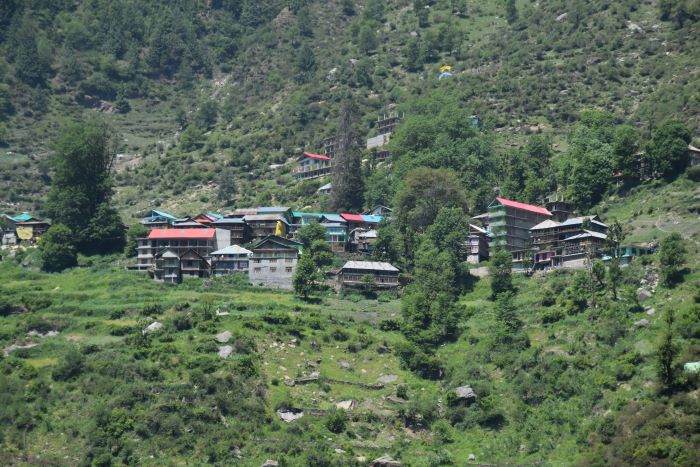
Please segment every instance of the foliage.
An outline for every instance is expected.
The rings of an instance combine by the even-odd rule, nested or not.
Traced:
[[[512,279],[512,255],[507,251],[503,249],[496,249],[491,256],[489,267],[491,279],[491,296],[493,299],[497,298],[500,294],[509,292],[513,290]]]
[[[678,233],[673,233],[662,240],[660,246],[660,260],[662,280],[667,287],[673,287],[683,279],[683,272],[682,267],[686,260],[687,253],[682,236]]]
[[[39,243],[42,259],[42,269],[49,272],[60,272],[67,268],[73,267],[77,265],[77,256],[74,244],[75,239],[74,234],[68,227],[57,222],[49,228],[42,237]]]
[[[303,226],[296,231],[296,240],[303,244],[304,249],[309,249],[314,242],[318,240],[326,241],[327,235],[327,230],[320,222],[311,222]]]
[[[130,257],[135,257],[137,253],[138,239],[146,237],[148,234],[148,229],[142,224],[138,223],[131,226],[127,229],[126,236],[126,240],[124,250],[124,256],[129,258]]]
[[[679,121],[668,121],[659,127],[654,133],[647,146],[647,157],[653,171],[666,178],[674,178],[684,171],[688,163],[688,151],[687,147],[691,140],[691,136],[690,132],[685,124]]]
[[[351,101],[345,101],[341,107],[338,125],[338,129],[335,136],[336,154],[334,160],[333,189],[331,193],[330,207],[337,212],[355,212],[363,206],[363,196],[364,184],[361,167],[361,155],[357,146],[357,141],[355,129],[355,110]]]

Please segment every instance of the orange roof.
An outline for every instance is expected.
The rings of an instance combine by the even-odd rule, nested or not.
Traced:
[[[342,213],[340,214],[342,218],[348,221],[355,222],[366,222],[364,218],[360,215],[358,214],[354,214]]]
[[[503,198],[499,197],[495,199],[505,206],[528,211],[544,215],[551,216],[551,212],[546,209],[546,208],[510,200]]]
[[[320,155],[308,152],[304,152],[303,154],[308,157],[315,159],[324,160],[331,160],[331,158],[327,156],[323,155]]]
[[[175,228],[173,229],[154,229],[150,231],[148,238],[151,239],[207,239],[214,238],[216,234],[216,229],[210,228],[180,229]]]

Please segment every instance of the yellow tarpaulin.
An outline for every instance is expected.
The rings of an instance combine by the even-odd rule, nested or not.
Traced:
[[[449,65],[444,65],[439,68],[440,72],[447,72],[451,71],[452,67]]]
[[[29,226],[17,226],[16,229],[16,233],[17,237],[21,240],[31,240],[33,236],[33,227]]]
[[[285,237],[286,235],[286,230],[284,225],[281,221],[277,221],[275,232],[275,236],[281,237]]]

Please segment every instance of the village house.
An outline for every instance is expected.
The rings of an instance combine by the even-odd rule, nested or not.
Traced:
[[[325,155],[320,155],[308,152],[304,152],[297,160],[299,166],[294,176],[296,179],[307,180],[332,174],[333,168],[333,159]]]
[[[151,269],[155,262],[157,255],[161,250],[171,249],[179,258],[190,249],[203,257],[209,256],[211,252],[230,245],[230,233],[219,229],[209,228],[198,229],[200,228],[180,229],[171,228],[169,229],[152,229],[146,238],[138,239],[137,256],[137,264],[136,269],[143,271]]]
[[[223,249],[215,251],[211,253],[211,270],[215,276],[220,276],[232,273],[243,273],[247,274],[249,269],[249,257],[252,252],[238,245],[232,245]]]
[[[490,236],[487,230],[473,224],[469,224],[469,234],[466,241],[467,253],[467,262],[471,264],[476,264],[482,261],[488,260],[489,256],[489,242]]]
[[[545,269],[555,267],[584,268],[590,259],[601,256],[606,243],[608,226],[602,222],[595,216],[572,217],[562,222],[550,219],[545,220],[530,229],[531,240],[534,264],[534,269]]]
[[[354,232],[354,237],[353,242],[356,246],[356,251],[359,253],[368,255],[372,253],[375,244],[377,239],[378,234],[376,229],[366,230],[361,229]]]
[[[328,183],[323,185],[317,189],[317,193],[322,194],[329,195],[332,191],[332,181]]]
[[[284,217],[279,214],[257,214],[255,215],[246,215],[243,219],[244,221],[249,227],[252,238],[259,240],[271,236],[277,235],[282,237],[286,236],[289,229],[289,223]]]
[[[23,213],[13,217],[5,214],[0,217],[0,236],[1,244],[6,245],[13,245],[19,243],[36,243],[49,228],[51,224],[27,213]]]
[[[157,281],[172,284],[179,284],[182,280],[180,265],[180,258],[176,252],[169,248],[160,251],[156,254],[153,269],[153,279]]]
[[[488,207],[488,230],[491,235],[491,240],[489,246],[490,250],[500,247],[511,253],[513,260],[514,269],[522,268],[525,256],[529,255],[530,245],[530,229],[536,225],[552,217],[552,213],[544,207],[531,205],[498,197]]]
[[[379,161],[388,159],[390,156],[390,152],[383,147],[388,144],[397,124],[399,123],[402,117],[396,112],[390,112],[388,116],[386,114],[378,118],[376,124],[376,131],[377,135],[367,139],[366,144],[366,148],[371,151],[374,160],[378,160]]]
[[[197,222],[203,224],[207,226],[214,222],[223,218],[223,215],[209,212],[206,213],[201,213],[193,218],[192,217],[192,221]]]
[[[338,273],[338,282],[341,287],[346,288],[370,288],[374,289],[395,288],[399,286],[399,270],[389,263],[384,262],[366,261],[347,261]]]
[[[141,223],[143,225],[150,229],[161,228],[168,228],[178,219],[174,216],[166,212],[157,210],[151,210],[149,215],[142,218]]]
[[[616,255],[620,260],[620,265],[622,266],[630,264],[636,256],[638,257],[655,253],[657,243],[644,243],[646,244],[630,245],[623,245],[619,247]],[[612,260],[615,255],[613,252],[613,255],[603,255],[602,260],[606,262]]]
[[[383,218],[390,216],[393,211],[391,208],[382,205],[378,205],[366,211],[362,212],[362,215],[377,216]]]
[[[192,218],[186,217],[184,218],[179,218],[172,223],[172,228],[176,228],[180,229],[185,228],[207,228],[206,224],[194,221]]]
[[[224,218],[243,218],[247,215],[258,215],[257,208],[238,208],[225,214]]]
[[[249,226],[245,222],[242,218],[225,217],[211,223],[210,226],[216,228],[230,231],[231,243],[237,245],[248,243],[252,238]]]
[[[301,243],[278,236],[268,236],[252,247],[250,256],[249,275],[250,284],[273,288],[292,289],[292,278],[295,271],[302,247]]]

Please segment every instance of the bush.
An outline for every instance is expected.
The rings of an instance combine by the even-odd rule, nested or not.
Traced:
[[[77,255],[75,247],[73,243],[74,239],[73,233],[67,226],[60,224],[53,224],[43,236],[39,243],[42,259],[42,269],[49,272],[60,272],[66,269],[77,265]]]
[[[686,171],[686,176],[691,180],[695,182],[700,182],[700,165],[696,165],[691,167]]]
[[[334,409],[329,414],[326,420],[325,424],[327,429],[333,433],[339,434],[345,431],[346,426],[347,422],[347,416],[345,412],[346,411]]]
[[[68,381],[77,378],[82,372],[84,368],[85,360],[83,355],[72,347],[66,354],[64,359],[54,370],[52,374],[53,379],[59,381]]]

